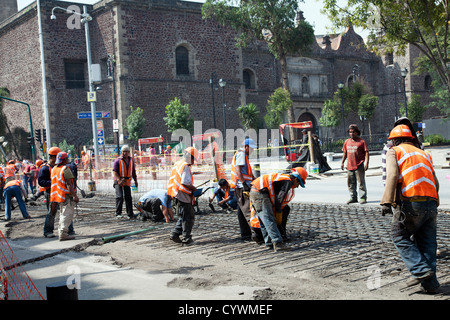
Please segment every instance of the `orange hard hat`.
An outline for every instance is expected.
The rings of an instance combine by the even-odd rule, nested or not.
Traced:
[[[197,161],[198,157],[199,154],[197,149],[193,147],[189,147],[185,149],[185,152],[190,154],[190,155],[194,157],[195,161]]]
[[[39,159],[39,160],[36,161],[35,164],[38,168],[41,164],[42,166],[43,161]]]
[[[292,169],[292,175],[296,176],[297,180],[298,178],[300,182],[300,185],[304,188],[308,174],[306,170],[302,167],[297,167]]]
[[[398,125],[392,129],[388,138],[388,139],[403,138],[407,138],[414,139],[414,138],[409,127],[407,125],[401,124],[402,125]]]
[[[60,152],[61,152],[60,148],[56,147],[53,147],[49,149],[48,152],[49,155],[53,155],[55,156]]]

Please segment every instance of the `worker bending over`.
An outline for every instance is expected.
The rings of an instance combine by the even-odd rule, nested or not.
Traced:
[[[277,173],[267,174],[255,179],[252,183],[250,194],[250,201],[252,210],[251,223],[252,227],[256,228],[260,227],[264,240],[266,246],[273,246],[274,251],[286,249],[278,225],[282,225],[282,212],[284,208],[293,198],[295,194],[294,189],[301,185],[304,189],[307,176],[306,170],[300,166],[292,170],[289,174]]]
[[[166,224],[174,220],[173,212],[172,207],[172,197],[168,195],[166,190],[158,189],[153,189],[142,196],[137,203],[136,207],[141,213],[144,221],[148,219],[157,222],[165,220]]]
[[[194,198],[193,193],[196,189],[190,166],[198,159],[198,151],[193,147],[187,147],[184,152],[183,158],[174,164],[169,180],[167,194],[173,198],[179,218],[171,234],[170,239],[175,242],[185,244],[189,244],[193,242],[191,234],[195,218],[195,213],[193,207]],[[179,238],[182,234],[182,239]]]
[[[210,204],[216,198],[218,204],[222,209],[227,210],[235,210],[237,207],[237,201],[235,197],[235,186],[233,182],[225,179],[219,179],[219,187],[215,190],[213,194],[209,199]]]

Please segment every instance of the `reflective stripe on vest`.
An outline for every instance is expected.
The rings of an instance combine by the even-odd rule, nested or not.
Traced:
[[[239,152],[243,152],[245,156],[246,162],[247,174],[243,175],[244,180],[252,182],[253,178],[252,169],[250,163],[246,154],[244,150],[238,150],[235,154],[232,159],[231,168],[231,180],[236,184],[238,180],[237,170],[236,165],[236,157],[238,153]]]
[[[56,166],[52,168],[51,175],[51,186],[50,201],[53,202],[64,202],[66,198],[66,195],[70,193],[66,184],[63,173],[64,171],[67,167],[66,166],[60,167]]]
[[[15,175],[15,167],[13,166],[8,166],[4,168],[5,177],[7,178],[10,177],[14,177]]]
[[[235,186],[234,182],[230,181],[228,181],[229,187],[229,189],[225,192],[225,196],[224,199],[228,199],[228,197],[230,197],[231,190],[232,191],[233,191],[235,190]]]
[[[5,184],[4,189],[5,189],[12,186],[19,186],[20,188],[21,182],[18,180],[12,180]]]
[[[397,164],[399,168],[399,174],[398,181],[401,185],[401,192],[403,196],[407,198],[417,196],[429,197],[437,199],[438,197],[433,172],[433,165],[431,157],[428,153],[409,144],[401,144],[401,145],[393,147],[396,153],[397,160]]]
[[[280,173],[274,173],[272,174],[267,174],[260,177],[256,179],[252,182],[252,189],[258,191],[263,190],[261,189],[267,188],[269,192],[269,197],[272,205],[272,209],[274,210],[275,202],[275,193],[273,183],[277,181],[287,180],[291,181],[289,175]],[[251,227],[260,228],[260,224],[253,206],[252,206],[250,202],[251,215],[250,219],[250,223]],[[291,201],[295,194],[293,188],[291,188],[283,201],[281,206],[281,210]]]
[[[174,164],[174,166],[171,172],[171,175],[169,179],[167,194],[175,198],[179,191],[181,191],[189,195],[192,195],[192,191],[184,187],[181,183],[181,179],[185,166],[189,164],[183,160],[180,160]],[[194,180],[193,179],[192,171],[191,173],[191,183],[193,184]]]
[[[133,169],[134,162],[133,162],[132,158],[129,158],[129,160],[128,167],[123,159],[119,158],[119,172],[120,178],[127,178],[125,181],[124,185],[127,186],[131,186],[131,181]]]

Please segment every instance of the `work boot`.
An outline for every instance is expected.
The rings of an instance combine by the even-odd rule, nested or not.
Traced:
[[[75,238],[75,236],[71,235],[62,235],[59,237],[59,241],[74,240]]]
[[[186,240],[186,238],[182,240],[182,245],[189,245],[193,243],[194,242],[191,237],[187,238]]]
[[[361,198],[360,200],[360,204],[366,204],[367,202],[366,198]]]
[[[434,275],[434,272],[430,270],[431,271],[427,271],[423,276],[419,277],[415,277],[411,278],[408,280],[406,282],[407,287],[409,287],[414,286],[419,284],[423,281],[430,278]]]
[[[286,250],[290,249],[283,243],[282,242],[278,243],[273,243],[273,246],[274,252],[285,250]]]
[[[182,243],[182,241],[179,237],[179,235],[175,234],[171,234],[170,239],[171,240],[177,243]]]
[[[44,237],[49,238],[53,238],[56,236],[52,233],[44,233]]]
[[[348,200],[347,203],[348,204],[355,203],[359,202],[356,200],[358,199],[352,198]]]

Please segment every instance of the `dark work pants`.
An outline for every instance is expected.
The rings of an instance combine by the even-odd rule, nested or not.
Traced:
[[[243,188],[235,188],[235,195],[237,199],[238,204],[237,213],[240,230],[242,240],[243,239],[252,239],[250,238],[258,239],[262,240],[262,234],[260,228],[252,228],[250,225],[250,219],[251,215],[250,210],[250,198],[242,193],[244,192]]]
[[[173,230],[172,233],[173,236],[178,236],[182,235],[182,241],[188,241],[192,237],[191,233],[194,225],[195,219],[195,213],[193,207],[191,203],[185,203],[176,199],[174,200],[177,212],[179,217]]]
[[[142,209],[148,214],[144,214],[145,218],[147,218],[151,219],[155,221],[159,221],[165,218],[161,209],[161,200],[158,198],[154,198],[152,199],[147,199],[142,206]]]
[[[122,213],[122,209],[124,200],[125,200],[126,210],[128,216],[133,216],[132,202],[131,187],[129,186],[120,186],[115,180],[114,184],[116,201],[116,215],[121,215]]]

